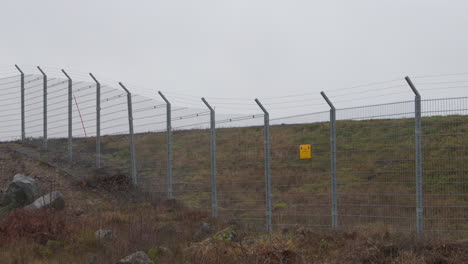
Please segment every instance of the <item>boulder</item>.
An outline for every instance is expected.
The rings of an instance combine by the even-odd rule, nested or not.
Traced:
[[[208,223],[204,222],[203,222],[195,229],[194,234],[195,239],[199,240],[204,238],[215,231],[213,227]]]
[[[96,239],[101,240],[111,240],[116,238],[116,235],[110,230],[109,230],[100,229],[96,231],[95,234]]]
[[[6,212],[18,208],[20,208],[26,205],[33,203],[36,199],[40,197],[42,193],[39,182],[27,176],[20,174],[16,174],[8,187],[2,200],[0,203],[0,212]]]
[[[118,264],[153,264],[153,262],[146,253],[142,251],[138,251],[138,252],[132,254],[119,261]]]
[[[169,249],[165,247],[157,246],[159,247],[155,247],[148,250],[147,254],[154,263],[159,263],[161,258],[170,257],[174,256],[173,252]]]
[[[12,183],[17,185],[20,186],[23,190],[26,196],[28,201],[33,201],[42,195],[42,192],[39,181],[36,180],[30,177],[26,176],[22,174],[16,174],[13,179]]]
[[[50,208],[60,210],[64,209],[65,205],[65,201],[62,194],[58,191],[54,191],[36,199],[33,203],[25,207],[28,209],[41,209]]]
[[[237,238],[237,234],[233,227],[228,227],[216,233],[213,237],[214,240],[226,242],[234,242]]]

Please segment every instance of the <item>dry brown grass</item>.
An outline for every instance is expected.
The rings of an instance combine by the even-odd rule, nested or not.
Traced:
[[[217,230],[227,227],[227,223],[221,220],[214,222],[206,213],[182,207],[172,202],[139,203],[133,204],[109,203],[104,198],[102,203],[88,207],[82,215],[76,216],[70,211],[58,213],[52,211],[32,212],[21,210],[12,213],[0,223],[2,240],[0,254],[0,263],[86,263],[88,256],[96,256],[99,263],[113,263],[125,256],[139,250],[148,251],[161,246],[169,249],[174,254],[158,256],[158,263],[173,263],[212,264],[216,263],[235,264],[259,263],[268,264],[343,263],[406,263],[462,263],[468,256],[467,246],[448,239],[438,238],[418,238],[411,234],[396,233],[376,226],[374,231],[357,230],[318,232],[299,226],[279,231],[272,234],[244,232],[240,227],[236,228],[238,234],[233,241],[223,241],[210,239],[214,233],[208,233],[200,237],[195,236],[195,231],[202,221],[207,221]],[[118,237],[114,240],[107,241],[95,239],[94,231],[101,228],[113,230]]]
[[[298,227],[280,234],[274,234],[270,237],[258,237],[254,238],[248,237],[246,241],[241,241],[234,243],[228,243],[217,241],[203,245],[193,251],[188,259],[192,263],[257,263],[280,264],[331,263],[380,263],[384,264],[409,263],[464,263],[468,256],[468,252],[466,246],[442,239],[417,238],[411,235],[405,234],[378,232],[373,233],[354,231],[343,231],[320,233]]]

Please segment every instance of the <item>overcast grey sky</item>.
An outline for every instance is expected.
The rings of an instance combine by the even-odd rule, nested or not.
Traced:
[[[36,1],[4,1],[0,8],[0,66],[18,65],[41,65],[67,69],[71,72],[93,72],[97,75],[143,86],[149,94],[159,90],[187,95],[212,97],[261,98],[304,93],[317,94],[306,98],[319,97],[319,92],[344,88],[359,84],[418,75],[468,72],[468,1],[398,0],[387,1],[361,0],[348,1],[244,0],[151,1],[91,0],[69,1],[48,0]],[[454,94],[467,95],[467,89],[453,89]],[[447,95],[442,90],[432,96]],[[359,103],[371,103],[373,99]]]

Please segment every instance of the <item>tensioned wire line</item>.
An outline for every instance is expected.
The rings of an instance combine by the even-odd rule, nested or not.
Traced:
[[[335,89],[336,90],[343,91],[343,90],[356,89],[362,87],[370,86],[374,85],[378,85],[391,82],[397,81],[401,81],[402,79],[400,78],[398,79],[390,80],[382,82],[375,82],[361,85],[350,87],[351,88]],[[246,98],[227,98],[225,99],[234,100],[239,100],[237,99],[244,100],[249,100]],[[281,99],[286,97],[284,96],[278,96],[280,97],[276,97],[264,98],[267,99],[272,99],[276,98]],[[307,94],[301,94],[299,95],[292,95],[292,97],[297,96],[302,96]],[[287,102],[278,102],[281,104],[287,104]],[[102,79],[107,80],[109,79],[102,78]],[[218,99],[222,99],[220,98],[215,98]],[[330,91],[334,91],[334,90],[330,90]],[[198,98],[200,97],[196,97],[194,98]],[[275,109],[279,109],[281,108],[277,108]],[[80,76],[84,76],[84,73],[83,75]],[[293,107],[288,107],[291,108]],[[246,108],[241,108],[244,109]]]
[[[350,90],[377,85],[385,84],[398,81],[402,81],[405,79],[401,78],[397,78],[399,79],[395,79],[379,82],[375,82],[359,85],[354,86],[346,88],[336,89],[327,89],[328,92],[341,91]],[[291,97],[296,97],[310,95],[317,95],[317,93],[301,93],[299,94],[286,95],[282,96],[268,97],[262,98],[262,100],[279,99],[281,99]],[[181,96],[196,98],[200,98],[201,97],[185,94],[171,92],[167,92],[167,94],[175,94]],[[219,98],[219,97],[216,99],[237,100],[251,100],[253,99],[245,98]],[[384,89],[388,89],[386,88],[380,88],[381,90]],[[208,100],[211,97],[207,97]],[[215,99],[215,97],[214,97],[210,99]]]
[[[330,89],[326,92],[342,91],[356,89],[369,86],[383,84],[389,83],[397,81],[404,81],[402,80],[404,79],[400,78],[399,79],[395,79],[381,82],[376,82],[360,85],[355,86],[347,88],[337,89]],[[289,98],[294,97],[300,97],[310,95],[318,95],[318,93],[301,93],[299,94],[286,95],[282,96],[268,97],[262,98],[262,100],[279,99]],[[219,97],[216,99],[237,100],[251,100],[253,99],[243,98],[219,98]],[[195,96],[191,95],[176,93],[172,93],[181,96],[196,98],[200,98]],[[388,89],[388,87],[377,89],[380,90]],[[213,96],[213,98],[207,97],[207,99],[215,99]],[[373,90],[368,90],[371,91],[375,91],[375,89]],[[166,93],[171,94],[171,92]]]
[[[204,116],[208,115],[210,112],[201,112],[203,113],[198,113],[194,114],[179,116],[173,118],[172,121],[183,120]],[[148,123],[149,124],[141,124],[137,127],[142,127],[144,126],[161,124],[166,123],[166,120],[164,120],[164,121]],[[115,125],[108,127],[103,128],[103,129],[107,129],[117,127],[122,125],[126,125],[128,121],[127,121],[124,123]],[[127,118],[115,118],[101,123],[105,123],[109,121],[114,121],[120,119],[125,119]]]
[[[15,94],[16,95],[20,94],[20,92],[19,88],[20,88],[19,84],[16,86],[12,88],[17,88],[18,90],[19,91],[14,91],[7,93],[2,93],[3,97],[5,95]],[[35,81],[37,80],[33,80],[31,81],[25,82],[25,88],[26,86],[26,85]],[[25,89],[26,91],[26,88]]]
[[[62,92],[67,92],[66,88],[61,90],[48,91],[47,94],[48,95],[49,95]],[[60,97],[68,95],[66,94],[68,93],[63,93],[65,94],[54,96],[55,97],[50,97],[48,96],[47,100],[52,100],[56,98],[60,98]],[[42,99],[43,97],[42,93],[41,95],[36,96],[32,97],[29,97],[25,100],[29,101],[33,99],[40,98]],[[64,82],[60,82],[62,83],[57,83],[56,86],[60,86],[62,84],[67,84]],[[38,101],[33,103],[37,103],[42,102],[42,100],[41,100]],[[87,86],[86,89],[80,89],[83,90],[89,89]],[[40,92],[43,90],[40,90],[36,92]],[[31,93],[27,94],[29,95],[33,94]],[[28,105],[30,105],[29,103]]]
[[[22,75],[17,75],[19,74],[5,77],[1,77],[0,80],[7,80],[8,79],[20,77]],[[1,86],[3,83],[0,83]],[[25,76],[26,78],[26,75]]]
[[[68,91],[67,89],[64,89],[60,90],[48,91],[47,94],[48,95],[61,92],[65,92],[64,94],[53,97],[48,97],[48,100],[51,100],[62,96],[66,96]],[[93,85],[89,85],[82,87],[72,91],[74,92],[83,91],[89,89],[93,87]],[[38,96],[27,98],[28,101],[32,99],[38,98],[42,98],[44,96],[42,95],[38,95]],[[57,86],[60,86],[60,84],[67,84],[67,82],[60,82],[62,83],[57,83]],[[83,82],[78,82],[73,85],[76,85],[80,84]],[[36,92],[40,92],[43,90],[40,90]],[[30,95],[31,93],[27,94]]]
[[[79,79],[80,80],[89,80],[89,82],[94,82],[87,72],[71,71],[67,70],[67,72],[73,80]],[[42,69],[46,72],[48,76],[60,76],[60,78],[64,78],[65,76],[61,72],[61,68],[55,67],[43,67]],[[110,79],[97,76],[97,80],[100,82],[101,86],[105,85],[113,88],[117,90],[121,89],[118,85],[118,81],[114,81],[106,82]],[[30,65],[25,65],[23,66],[33,67],[34,71],[36,71],[36,66]],[[53,69],[54,73],[50,73],[50,69]],[[127,88],[131,86],[126,84]],[[76,76],[80,76],[77,79]]]
[[[382,94],[376,95],[363,97],[353,98],[344,100],[332,101],[335,103],[347,102],[352,101],[364,100],[376,98],[385,97],[391,95],[399,95],[407,92],[393,92],[391,93]],[[409,90],[408,93],[410,92]]]
[[[93,98],[86,100],[78,102],[81,104],[90,102],[94,102],[97,100],[94,98]],[[103,92],[102,91],[101,96],[107,94],[114,92],[116,91],[114,90],[108,90],[110,91]],[[95,95],[95,93],[89,93],[87,94],[78,96],[80,97],[80,98],[91,95]],[[102,100],[101,101],[102,103]]]
[[[259,109],[256,107],[254,107],[254,103],[250,104],[244,103],[221,103],[220,106],[216,103],[216,108],[227,109],[239,109],[243,110],[254,109]],[[272,103],[264,102],[265,106],[272,105],[279,105],[296,104],[300,102],[315,102],[313,101],[325,102],[320,98],[313,98],[311,99],[290,101],[288,102],[280,102]],[[364,97],[354,98],[346,100],[336,101],[337,103],[341,102],[345,102],[359,100],[375,98],[391,95],[395,95],[402,94],[406,93],[406,91],[400,91],[398,92],[388,93],[384,95],[376,95]],[[267,109],[287,109],[300,108],[304,107],[311,106],[311,104],[305,105],[300,105],[280,107],[267,107]],[[253,106],[249,108],[245,107],[240,108],[230,107],[224,107],[225,104],[230,105],[238,105]],[[175,101],[176,102],[186,104],[195,105],[192,103],[188,103],[183,101],[197,101],[195,100],[184,99],[180,99]],[[336,97],[340,97],[349,95],[351,94],[342,94],[344,95],[333,96]],[[390,87],[386,87],[381,90],[386,90]],[[402,85],[397,86],[392,87],[405,87]],[[368,90],[373,92],[375,90]],[[178,100],[183,100],[182,102]]]
[[[126,102],[120,102],[115,104],[109,105],[107,105],[102,107],[102,111],[109,110],[111,108],[113,108],[119,106],[126,106]],[[110,113],[106,114],[107,115],[117,112],[125,111],[129,111],[127,109],[123,109],[119,111],[114,111]],[[141,102],[135,102],[131,104],[137,104]],[[89,107],[93,107],[95,106],[91,106]],[[154,108],[152,109],[156,109],[158,108]],[[103,115],[105,114],[101,115],[101,116],[105,116]],[[145,101],[140,101],[143,102]]]
[[[457,86],[445,87],[429,88],[423,88],[417,90],[424,91],[441,90],[444,89],[455,89],[468,88],[468,84],[467,86]]]
[[[432,85],[447,84],[451,84],[464,83],[468,83],[468,80],[463,80],[461,81],[452,81],[436,82],[416,82],[415,85]]]
[[[443,74],[427,75],[411,76],[411,78],[418,79],[427,78],[444,77],[453,76],[457,76],[468,75],[468,72],[462,72],[460,73],[453,73]]]
[[[18,85],[19,87],[20,83],[20,80],[22,79],[18,79],[13,81],[0,83],[0,87],[1,86],[9,84],[13,84],[14,83]],[[0,92],[2,90],[12,89],[10,88],[15,88],[18,86],[13,86],[15,87],[0,88]],[[26,78],[28,78],[34,75],[26,75],[24,76],[25,80],[25,84],[26,82]],[[20,75],[16,76],[14,77],[20,77]]]
[[[220,120],[216,120],[216,124],[219,124],[233,122],[246,120],[258,118],[264,117],[264,114],[257,114],[255,115],[249,115],[238,117],[224,119]]]
[[[39,83],[41,84],[38,84],[25,88],[25,92],[29,92],[27,94],[31,94],[40,92],[44,92],[43,91],[42,89],[38,89],[37,91],[30,92],[27,91],[37,87],[41,88],[43,87],[43,83]],[[50,84],[48,83],[51,81],[56,80],[58,79],[53,78],[49,78],[51,79],[48,79],[47,89],[55,87],[57,85],[59,85],[65,83],[65,81],[59,81],[58,83]]]
[[[16,75],[18,75],[18,71],[16,70],[9,70],[11,71],[6,71],[0,72],[0,75],[2,75],[6,77],[10,77]]]

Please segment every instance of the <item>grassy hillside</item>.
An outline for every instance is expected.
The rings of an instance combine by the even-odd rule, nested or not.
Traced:
[[[399,230],[415,230],[415,154],[414,119],[376,119],[376,120],[337,121],[337,165],[339,212],[339,224],[343,227],[367,226],[371,227],[383,224]],[[329,122],[306,124],[277,125],[271,126],[272,184],[274,223],[277,228],[297,224],[328,229],[331,223]],[[468,231],[468,206],[467,201],[468,187],[468,116],[440,116],[423,118],[424,200],[425,210],[424,228],[429,231]],[[217,186],[220,214],[226,217],[246,221],[259,228],[264,227],[264,140],[262,127],[239,127],[217,129]],[[173,133],[173,172],[174,196],[189,206],[209,211],[211,206],[209,130],[180,130]],[[145,133],[136,135],[136,144],[139,182],[142,189],[154,195],[165,196],[167,188],[166,173],[166,142],[165,133]],[[129,142],[128,135],[102,136],[102,152],[105,166],[117,168],[129,174]],[[78,163],[94,166],[95,138],[75,139],[74,146]],[[313,156],[311,160],[299,160],[298,144],[312,144]],[[50,145],[57,157],[65,157],[65,140],[51,140]]]
[[[64,194],[66,205],[63,211],[48,210],[32,211],[20,209],[0,217],[0,263],[60,264],[65,263],[115,263],[124,257],[137,251],[147,252],[154,264],[175,263],[209,264],[222,263],[231,264],[263,263],[268,264],[287,263],[294,264],[317,263],[383,263],[395,264],[418,263],[464,263],[468,253],[464,244],[444,237],[431,237],[417,238],[412,234],[391,232],[391,228],[379,224],[377,230],[350,230],[327,232],[318,232],[303,226],[278,229],[271,234],[246,232],[241,222],[224,219],[213,219],[201,211],[187,208],[174,201],[147,199],[143,193],[129,186],[115,175],[81,167],[76,169],[86,178],[76,177],[61,172],[43,160],[36,160],[13,151],[19,145],[9,144],[0,144],[0,190],[5,190],[14,174],[23,173],[40,181],[47,191],[57,190]],[[113,230],[115,237],[111,239],[97,239],[94,234],[97,229]],[[211,227],[201,232],[201,226],[207,226]],[[219,234],[235,234],[226,237]],[[32,149],[21,147],[33,153]]]

